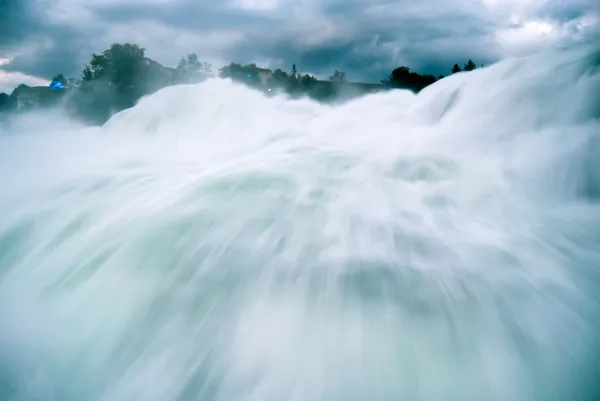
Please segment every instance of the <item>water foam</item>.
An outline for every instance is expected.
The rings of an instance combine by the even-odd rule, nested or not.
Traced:
[[[448,77],[416,95],[403,91],[372,95],[334,107],[276,96],[270,98],[224,80],[166,88],[115,116],[101,129],[45,128],[26,119],[0,138],[0,398],[12,400],[321,400],[325,401],[380,400],[591,400],[597,395],[599,346],[600,186],[600,54],[588,48],[554,51]]]

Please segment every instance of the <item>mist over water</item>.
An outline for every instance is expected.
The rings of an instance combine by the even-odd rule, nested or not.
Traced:
[[[373,95],[336,106],[263,95],[225,80],[165,88],[111,119],[103,128],[82,128],[44,116],[26,116],[4,127],[0,137],[0,400],[336,401],[534,401],[600,400],[600,52],[595,48],[552,51],[445,78],[415,96],[405,90]]]

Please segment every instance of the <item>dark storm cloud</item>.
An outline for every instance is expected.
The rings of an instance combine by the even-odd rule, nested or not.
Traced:
[[[34,7],[34,3],[27,0],[0,0],[2,6],[0,16],[0,58],[13,58],[12,63],[2,66],[3,71],[18,71],[34,76],[47,77],[67,69],[74,69],[81,58],[76,47],[70,46],[78,43],[80,35],[78,31],[68,27],[54,26],[47,24],[44,19],[44,14]]]
[[[214,3],[180,2],[165,4],[149,4],[142,6],[130,4],[120,4],[100,6],[95,8],[95,13],[99,19],[114,22],[126,23],[135,19],[146,19],[158,21],[167,25],[183,29],[191,29],[200,32],[211,29],[228,28],[242,28],[250,26],[258,26],[270,22],[270,17],[263,15],[253,15],[241,10],[237,11]]]
[[[34,14],[29,8],[29,2],[21,0],[0,0],[0,57],[2,54],[2,49],[17,43],[25,38],[33,32],[37,31],[39,26],[33,19]]]
[[[306,43],[299,37],[287,31],[285,26],[280,26],[281,35],[266,37],[260,31],[249,35],[254,45],[241,44],[229,50],[230,57],[251,58],[253,53],[274,54],[287,61],[286,68],[295,62],[301,71],[306,70],[323,75],[330,75],[336,68],[346,71],[351,79],[378,81],[388,75],[391,70],[399,65],[407,65],[416,70],[445,74],[455,62],[464,62],[475,53],[479,55],[481,62],[489,63],[489,57],[483,55],[488,37],[493,27],[481,19],[460,11],[430,20],[427,15],[418,15],[421,10],[377,16],[364,15],[364,1],[362,7],[347,3],[334,3],[322,11],[332,25],[346,33],[316,44]],[[319,26],[315,25],[314,34],[319,35]],[[304,35],[310,36],[310,29],[306,29]]]
[[[2,11],[0,18],[0,58],[10,57],[12,61],[2,69],[48,78],[59,72],[78,77],[91,52],[100,52],[114,41],[130,41],[146,47],[148,56],[166,65],[174,65],[178,58],[192,51],[207,61],[268,62],[270,67],[289,69],[294,62],[299,70],[328,76],[336,69],[344,70],[351,79],[377,81],[387,75],[395,66],[406,65],[417,71],[446,75],[454,63],[464,63],[471,57],[479,64],[488,64],[511,53],[519,44],[502,42],[502,29],[520,29],[526,20],[543,19],[567,26],[564,30],[575,34],[583,28],[571,22],[595,10],[596,0],[581,0],[545,2],[508,0],[490,2],[469,0],[416,2],[412,0],[345,0],[297,1],[279,0],[279,6],[270,8],[268,4],[252,9],[233,6],[236,0],[211,1],[109,0],[0,0]],[[516,9],[522,14],[521,20],[512,21],[507,16]]]
[[[53,29],[48,31],[53,40],[47,48],[40,48],[35,46],[35,42],[29,45],[33,46],[34,50],[30,52],[26,51],[14,58],[11,63],[2,67],[5,71],[19,71],[31,75],[50,79],[54,75],[67,71],[70,75],[76,74],[78,77],[89,57],[89,55],[82,53],[82,49],[85,48],[84,42],[74,39],[75,32],[69,30]]]

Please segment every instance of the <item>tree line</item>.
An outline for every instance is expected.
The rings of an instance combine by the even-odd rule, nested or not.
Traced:
[[[409,67],[403,66],[394,69],[388,78],[377,84],[362,84],[348,82],[345,72],[336,70],[327,80],[320,80],[309,74],[299,74],[294,64],[290,73],[279,69],[273,70],[261,68],[254,64],[231,63],[221,68],[215,73],[212,66],[208,63],[200,61],[195,53],[190,54],[180,60],[176,68],[168,68],[146,57],[145,49],[136,44],[126,43],[115,43],[99,54],[94,53],[83,69],[81,78],[67,78],[62,74],[54,75],[52,82],[60,83],[58,91],[47,89],[44,93],[44,103],[49,106],[61,100],[68,110],[76,116],[93,123],[103,124],[114,113],[133,106],[141,97],[167,86],[177,84],[196,83],[216,75],[236,81],[269,93],[283,92],[291,96],[307,96],[318,101],[325,102],[381,90],[400,88],[417,92],[437,81],[445,76],[435,77],[429,74],[424,75],[411,71]],[[17,105],[18,96],[28,90],[36,89],[21,85],[10,95],[0,94],[0,110],[13,108]],[[452,73],[475,70],[476,64],[470,59],[462,68],[456,63],[451,70]]]

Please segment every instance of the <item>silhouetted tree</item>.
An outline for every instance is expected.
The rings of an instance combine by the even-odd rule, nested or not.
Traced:
[[[406,89],[417,92],[436,81],[436,78],[432,75],[427,74],[423,75],[410,71],[410,68],[405,66],[401,66],[392,71],[391,75],[387,80],[383,80],[382,83],[389,87],[396,88]]]
[[[271,71],[258,67],[254,64],[250,64],[244,65],[236,63],[231,63],[227,66],[225,66],[220,69],[220,73],[219,75],[223,78],[229,78],[235,81],[242,82],[249,85],[254,87],[259,86],[261,82],[260,75],[262,73],[266,73]]]
[[[193,52],[186,57],[181,59],[175,71],[175,79],[179,82],[198,82],[204,80],[212,75],[212,66],[208,63],[198,61],[198,56]]]
[[[114,43],[110,47],[101,54],[92,54],[92,58],[84,71],[83,77],[85,81],[100,80],[104,81],[114,89],[116,95],[114,100],[118,107],[126,108],[132,106],[137,99],[146,93],[145,84],[148,78],[146,73],[148,72],[147,63],[145,57],[145,50],[137,45],[128,43],[122,44]]]
[[[469,60],[466,65],[465,63],[464,70],[465,71],[471,71],[477,68],[475,63],[470,59]]]
[[[306,74],[299,78],[299,84],[302,90],[304,91],[308,91],[314,87],[318,84],[318,80],[314,77],[308,74]]]
[[[143,70],[145,50],[137,45],[128,43],[123,44],[113,43],[110,47],[101,54],[97,54],[93,53],[90,61],[84,71],[84,79],[88,80],[106,78],[114,85],[121,87],[129,86],[135,79],[136,74]]]
[[[155,61],[145,57],[145,50],[138,45],[126,43],[122,44],[114,43],[106,50],[99,54],[94,53],[84,69],[81,80],[67,79],[61,73],[52,79],[62,82],[64,86],[76,89],[69,91],[50,91],[54,97],[66,96],[79,114],[83,115],[87,120],[102,123],[114,113],[131,106],[142,96],[167,85],[179,82],[201,79],[212,74],[212,67],[207,63],[200,62],[196,54],[192,53],[181,59],[176,69],[164,67]],[[278,88],[293,96],[307,96],[320,101],[342,100],[364,93],[371,93],[388,88],[402,88],[417,92],[437,81],[433,75],[420,75],[404,65],[392,71],[388,79],[380,81],[384,84],[348,83],[345,72],[336,69],[328,81],[320,81],[308,74],[300,75],[294,63],[290,73],[278,69],[273,71],[249,64],[232,63],[219,69],[219,75],[261,89],[269,89]],[[475,68],[475,63],[471,59],[463,68],[468,71]],[[463,70],[455,63],[452,73]],[[5,101],[5,95],[0,97],[0,101]],[[440,75],[438,79],[442,79],[445,75]]]
[[[291,77],[285,72],[280,69],[276,69],[276,70],[272,72],[270,79],[267,82],[267,86],[272,89],[276,88],[283,89],[289,92],[291,83]]]
[[[196,53],[192,53],[187,56],[187,62],[188,68],[197,68],[200,63],[199,63],[197,54]]]
[[[71,107],[80,115],[98,122],[104,121],[113,113],[124,109],[133,106],[139,98],[158,86],[173,83],[168,80],[163,80],[160,85],[152,81],[151,69],[157,67],[151,65],[151,60],[145,58],[145,50],[138,45],[128,43],[122,44],[114,43],[100,54],[93,53],[89,62],[84,68],[82,82],[76,94],[71,97]]]
[[[337,83],[341,83],[346,82],[346,77],[345,72],[336,70],[335,71],[333,75],[329,77],[330,81]]]
[[[224,78],[237,79],[241,79],[244,73],[243,68],[244,70],[244,66],[242,64],[234,63],[230,63],[229,65],[221,67],[219,71],[219,73],[220,77]]]
[[[317,81],[309,91],[307,94],[311,98],[318,101],[327,101],[331,100],[335,98],[337,93],[336,83],[332,82],[322,81]]]
[[[2,111],[6,109],[8,109],[9,103],[9,95],[5,93],[0,93],[0,111]]]
[[[272,74],[272,79],[277,82],[281,84],[287,84],[287,83],[289,79],[289,75],[285,72],[280,69],[276,69]]]
[[[91,81],[94,77],[94,75],[92,71],[91,66],[87,65],[86,65],[83,71],[83,73],[82,80],[85,82]]]

